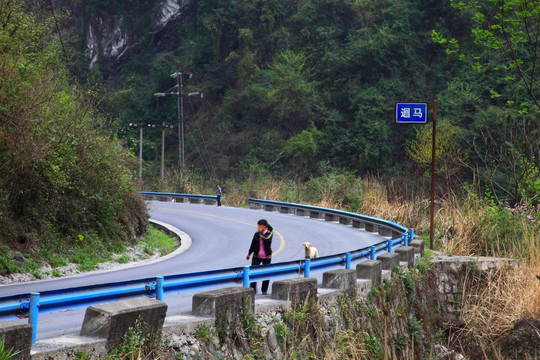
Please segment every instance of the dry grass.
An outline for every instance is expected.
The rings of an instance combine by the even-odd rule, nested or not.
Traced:
[[[504,336],[518,319],[530,317],[536,318],[540,317],[540,283],[535,276],[540,274],[540,229],[533,227],[517,218],[499,222],[493,215],[488,204],[474,195],[455,194],[450,188],[437,198],[435,220],[436,231],[435,236],[436,246],[439,250],[456,255],[484,255],[520,258],[524,261],[521,266],[503,270],[490,274],[484,286],[464,297],[464,320],[466,324],[466,330],[482,344],[494,344]],[[360,186],[363,197],[362,205],[352,210],[368,215],[395,221],[415,230],[417,234],[427,234],[429,230],[429,198],[426,193],[428,186],[422,180],[410,183],[405,178],[384,182],[374,176],[363,179],[358,179],[346,189],[351,190]],[[248,196],[266,199],[294,201],[320,206],[343,209],[344,199],[343,188],[337,190],[330,185],[322,187],[320,201],[310,201],[308,197],[302,195],[306,185],[284,180],[277,180],[270,176],[250,177],[245,183],[227,182],[224,188],[225,193],[224,201],[227,206],[244,206]],[[198,193],[213,192],[212,188],[199,186],[188,189]],[[291,194],[297,194],[295,198],[291,198]]]

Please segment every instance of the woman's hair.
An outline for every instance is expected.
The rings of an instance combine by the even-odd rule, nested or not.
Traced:
[[[262,225],[267,227],[269,231],[272,231],[273,229],[271,225],[269,225],[268,221],[264,219],[262,219],[257,222],[258,225]]]

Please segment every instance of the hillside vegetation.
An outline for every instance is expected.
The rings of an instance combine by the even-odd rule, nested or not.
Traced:
[[[74,254],[74,249],[85,248],[86,256],[99,254],[145,232],[147,218],[145,205],[137,194],[128,165],[130,158],[119,142],[110,138],[104,126],[104,118],[96,109],[90,92],[81,90],[64,65],[61,42],[53,35],[54,19],[30,11],[23,0],[0,0],[0,274],[19,270],[11,261],[9,250],[18,250],[38,259],[44,259],[56,266],[66,264],[69,253]]]
[[[524,64],[518,71],[508,58],[480,37],[489,38],[485,24],[496,24],[497,6],[487,1],[480,2],[480,10],[455,8],[458,4],[451,1],[385,0],[370,1],[336,0],[287,1],[283,0],[237,0],[233,1],[197,0],[183,8],[183,21],[177,28],[181,44],[167,52],[156,52],[156,39],[151,31],[146,32],[113,73],[95,67],[79,74],[87,83],[103,85],[103,110],[118,121],[120,135],[127,137],[130,148],[136,150],[137,134],[128,130],[128,123],[176,124],[177,111],[175,96],[155,98],[152,94],[171,88],[176,82],[169,75],[176,71],[193,72],[193,78],[184,77],[184,93],[203,91],[205,98],[185,97],[187,163],[208,178],[246,178],[253,167],[268,169],[276,175],[303,180],[324,174],[328,167],[350,171],[358,175],[373,173],[387,175],[427,169],[430,153],[430,126],[398,125],[394,123],[394,101],[438,101],[440,160],[438,173],[457,183],[471,182],[478,172],[497,180],[504,178],[509,166],[494,168],[485,158],[485,139],[491,138],[504,143],[505,137],[490,132],[522,120],[529,121],[527,129],[538,129],[537,85],[529,92],[518,74],[522,71],[529,76],[528,83],[537,84],[535,50],[537,45],[522,41],[512,45],[519,53],[518,63]],[[86,17],[105,12],[124,17],[127,29],[134,22],[146,24],[151,2],[140,1],[128,11],[122,6],[126,1],[115,0],[107,3],[88,2]],[[146,130],[145,136],[143,177],[150,187],[156,188],[159,173],[160,139],[158,131]],[[169,131],[166,140],[168,174],[178,170],[177,131]],[[534,148],[525,152],[524,168],[538,167],[538,133],[529,133],[528,141]],[[532,2],[508,1],[508,23],[519,22],[519,7]],[[537,4],[528,20],[535,20]],[[510,193],[511,201],[520,200]]]

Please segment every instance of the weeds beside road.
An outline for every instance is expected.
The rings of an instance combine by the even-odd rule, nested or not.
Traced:
[[[116,243],[105,245],[100,240],[80,238],[68,248],[41,248],[29,250],[21,254],[17,254],[6,249],[0,253],[0,284],[21,282],[56,277],[61,277],[98,269],[111,269],[118,265],[166,255],[172,252],[179,244],[178,239],[167,234],[155,227],[149,226],[147,232],[141,237],[130,244]],[[17,260],[22,254],[25,261],[19,260],[17,265]]]

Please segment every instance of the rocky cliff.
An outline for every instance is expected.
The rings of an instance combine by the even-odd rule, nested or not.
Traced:
[[[178,29],[189,13],[195,0],[128,1],[114,0],[106,2],[91,0],[67,1],[63,0],[53,4],[56,13],[65,13],[69,14],[66,18],[66,31],[71,34],[70,39],[75,43],[75,47],[82,55],[87,67],[91,69],[98,68],[107,77],[113,75],[140,46],[151,46],[154,52],[174,52],[180,44]]]

